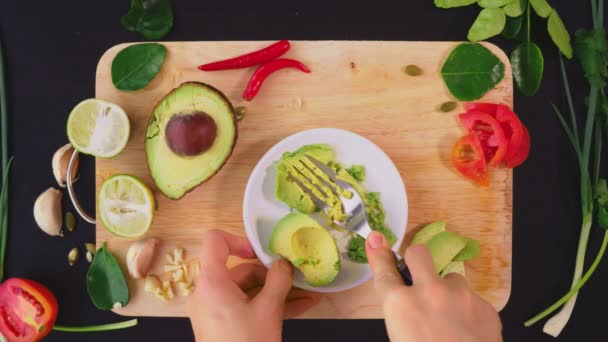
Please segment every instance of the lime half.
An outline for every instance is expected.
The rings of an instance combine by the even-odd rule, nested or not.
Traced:
[[[123,109],[117,105],[102,100],[94,99],[87,99],[78,104],[72,111],[69,116],[67,124],[67,132],[68,138],[73,147],[80,152],[102,158],[110,158],[119,154],[125,147],[129,139],[130,131],[130,125],[128,117]]]
[[[130,175],[114,175],[103,182],[99,194],[99,200],[98,204],[101,221],[105,228],[110,232],[118,236],[126,238],[134,238],[139,237],[145,234],[151,225],[154,215],[155,201],[151,191],[142,181],[135,177]]]

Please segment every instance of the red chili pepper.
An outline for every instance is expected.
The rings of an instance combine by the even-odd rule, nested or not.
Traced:
[[[286,40],[282,40],[260,50],[232,58],[201,65],[197,68],[204,71],[213,71],[243,68],[268,62],[281,56],[287,52],[290,48],[290,43]]]
[[[305,73],[310,73],[310,70],[305,65],[298,61],[290,59],[277,59],[260,66],[253,74],[245,90],[242,95],[243,99],[250,101],[256,96],[266,78],[274,72],[284,68],[296,68]]]

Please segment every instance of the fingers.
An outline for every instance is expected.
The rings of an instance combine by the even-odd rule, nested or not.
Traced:
[[[247,239],[218,230],[213,229],[209,231],[206,235],[203,242],[201,257],[201,267],[208,272],[215,272],[222,273],[227,272],[226,267],[226,261],[230,255],[235,255],[245,259],[251,259],[255,258],[255,254],[250,244]]]
[[[254,299],[255,302],[262,302],[264,306],[269,305],[276,309],[283,308],[287,297],[292,286],[292,279],[293,269],[291,265],[287,260],[281,259],[273,263],[267,274],[264,287],[260,293]]]
[[[262,286],[264,284],[267,271],[266,267],[256,264],[249,263],[245,263],[237,266],[233,268],[229,271],[231,279],[240,287],[242,291],[246,292],[253,288]]]
[[[466,278],[459,274],[455,273],[450,273],[444,277],[444,279],[448,284],[450,286],[456,288],[467,288],[467,290],[469,286],[467,281]]]
[[[395,288],[404,286],[403,281],[396,267],[395,257],[390,245],[384,236],[384,235],[378,232],[372,232],[368,237],[366,241],[366,251],[369,262],[374,278],[374,282],[376,290],[382,299],[384,300],[388,293]]]
[[[424,284],[439,279],[433,263],[432,257],[427,247],[423,245],[413,245],[406,250],[405,259],[410,271],[415,284]]]
[[[287,302],[285,306],[284,318],[289,319],[294,318],[299,316],[320,302],[322,295],[318,293],[311,292],[299,289],[292,289],[289,294],[287,298]]]

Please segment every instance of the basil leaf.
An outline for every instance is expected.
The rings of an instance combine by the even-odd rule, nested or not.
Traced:
[[[124,49],[117,54],[112,63],[112,79],[113,83],[117,89],[128,91],[144,88],[158,73],[165,59],[167,52],[166,48],[162,45],[155,43],[145,43],[130,46]]]
[[[574,42],[574,53],[584,72],[584,74],[591,86],[601,88],[605,88],[608,77],[608,44],[606,40],[606,35],[604,29],[590,30],[581,30],[576,31]]]
[[[504,6],[512,2],[514,0],[479,0],[478,3],[479,6],[485,8],[499,8]]]
[[[568,59],[572,58],[573,54],[573,50],[571,44],[570,36],[561,19],[556,11],[552,11],[548,19],[548,32],[552,39],[555,44],[560,50]]]
[[[511,18],[513,17],[508,17],[506,21],[505,28],[503,29],[502,36],[508,39],[512,39],[518,36],[518,35],[521,31],[522,26],[524,17],[522,16],[518,16],[520,17]]]
[[[468,39],[473,42],[481,41],[497,35],[501,33],[505,27],[506,19],[504,11],[499,8],[486,8],[481,11],[468,32]]]
[[[171,4],[169,0],[132,0],[129,12],[121,18],[121,23],[127,30],[140,33],[148,40],[161,40],[172,28],[174,19]]]
[[[434,0],[435,6],[439,8],[450,8],[466,6],[473,4],[477,2],[477,0]]]
[[[514,1],[510,3],[505,6],[504,9],[505,14],[510,17],[517,17],[521,16],[524,12],[527,6],[527,4],[526,0],[512,0]]]
[[[537,15],[543,18],[548,18],[554,9],[548,4],[546,0],[529,0],[530,4],[533,8]]]
[[[461,101],[471,101],[479,99],[498,84],[504,77],[504,72],[505,66],[494,54],[482,45],[475,43],[464,43],[459,45],[451,52],[443,66],[441,72],[442,77],[451,94]]]
[[[87,273],[87,290],[90,297],[96,307],[102,310],[109,310],[113,308],[115,303],[119,303],[123,307],[127,305],[129,301],[129,290],[123,273],[118,263],[112,254],[105,248],[105,242],[95,255],[92,263]]]
[[[544,59],[540,48],[533,42],[522,42],[512,51],[510,59],[514,78],[518,87],[522,93],[527,96],[531,96],[535,94],[539,88],[542,77],[544,66]]]

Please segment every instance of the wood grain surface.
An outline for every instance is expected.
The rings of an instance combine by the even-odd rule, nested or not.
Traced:
[[[200,72],[196,65],[241,54],[265,46],[270,42],[167,42],[168,55],[160,74],[143,90],[122,93],[113,87],[111,79],[111,61],[126,44],[112,47],[101,57],[96,74],[96,97],[118,104],[128,113],[131,123],[131,139],[125,151],[114,159],[96,161],[96,187],[116,172],[137,175],[152,188],[158,202],[155,220],[146,236],[162,239],[152,273],[162,275],[165,253],[178,246],[186,249],[188,259],[197,259],[205,232],[214,227],[245,236],[242,224],[242,204],[245,185],[256,163],[269,148],[290,134],[311,128],[332,127],[349,130],[368,138],[382,148],[395,163],[404,179],[409,201],[409,219],[403,251],[417,230],[427,223],[438,220],[447,220],[449,230],[477,239],[481,245],[481,257],[466,264],[467,277],[473,288],[499,310],[504,307],[510,295],[512,246],[512,171],[502,169],[491,172],[492,182],[490,189],[480,189],[457,174],[450,161],[451,147],[464,132],[455,118],[463,106],[450,113],[442,113],[437,110],[441,103],[453,100],[439,75],[440,66],[457,42],[293,41],[292,48],[284,57],[299,59],[313,71],[310,75],[294,70],[279,71],[268,79],[256,99],[246,104],[240,97],[254,68],[217,72]],[[215,177],[178,201],[169,200],[157,191],[148,170],[144,149],[144,135],[153,106],[167,93],[185,81],[198,81],[208,83],[223,91],[235,106],[247,105],[247,115],[239,124],[239,138],[232,157]],[[382,312],[371,281],[359,287],[345,292],[325,295],[321,303],[305,314],[301,318],[381,318]],[[132,300],[127,307],[114,311],[127,316],[185,316],[185,297],[179,297],[166,304],[143,290],[143,280],[128,279]],[[505,79],[481,100],[513,105],[513,88],[511,70],[507,56],[494,45],[487,45],[505,64]],[[105,241],[124,267],[124,258],[131,241],[116,237],[107,232],[98,219],[96,228],[98,245]],[[413,63],[424,71],[420,77],[408,77],[400,68]],[[231,265],[242,261],[231,258]]]

